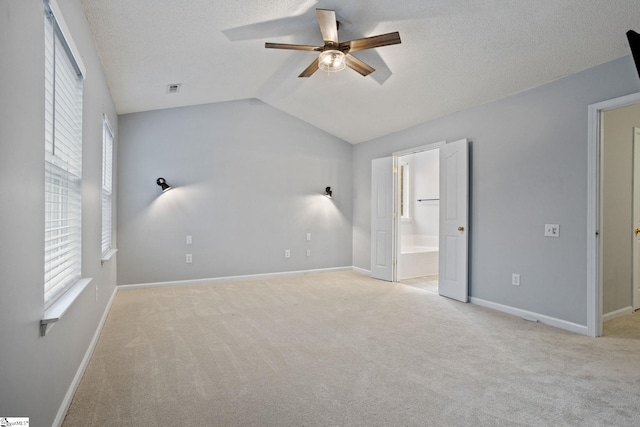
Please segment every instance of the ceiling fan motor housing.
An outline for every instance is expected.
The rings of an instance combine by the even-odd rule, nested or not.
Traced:
[[[317,46],[275,43],[265,43],[266,48],[286,49],[322,52],[298,77],[309,77],[319,69],[329,72],[338,72],[347,66],[365,77],[374,71],[374,68],[353,56],[352,52],[401,43],[400,36],[398,32],[363,38],[340,43],[338,39],[339,23],[336,19],[335,10],[316,9],[317,16],[324,43],[324,46]]]

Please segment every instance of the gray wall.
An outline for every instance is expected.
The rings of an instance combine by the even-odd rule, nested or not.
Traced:
[[[411,234],[427,236],[439,236],[439,201],[417,202],[417,199],[426,198],[439,198],[439,149],[412,154],[412,158],[413,162],[411,170],[411,182],[412,184],[410,192],[411,196],[410,204],[412,212],[412,218],[410,222],[413,226]]]
[[[120,117],[119,188],[119,256],[118,283],[125,284],[209,278],[352,266],[351,187],[352,146],[341,140],[259,101],[253,99],[124,115]],[[154,181],[162,175],[174,189],[163,194]],[[323,196],[326,185],[333,187],[333,200]],[[185,264],[185,253],[193,254],[193,263]],[[186,235],[193,236],[193,245],[185,245]],[[291,250],[291,259],[284,258],[285,249]],[[306,233],[311,233],[312,241],[306,242]],[[311,257],[306,256],[306,248],[311,249]]]
[[[29,416],[33,426],[51,425],[115,288],[116,258],[100,266],[100,174],[101,114],[107,112],[118,136],[126,134],[118,185],[119,281],[129,283],[299,270],[352,265],[369,269],[370,159],[442,139],[472,138],[471,265],[471,294],[476,297],[586,324],[586,239],[587,105],[638,91],[640,84],[630,58],[624,58],[511,97],[452,115],[354,147],[254,100],[137,114],[122,117],[121,130],[82,10],[77,0],[58,0],[88,70],[84,96],[83,274],[94,281],[46,337],[39,338],[38,325],[43,313],[44,108],[43,17],[41,1],[0,1],[0,199],[0,291],[0,386],[0,416]],[[542,238],[544,222],[561,223],[560,239]],[[162,174],[177,188],[161,196],[154,180]],[[522,273],[522,287],[509,285],[511,272]],[[335,188],[333,201],[319,195],[327,184]],[[183,262],[187,249],[195,256],[191,266]],[[186,234],[193,235],[194,244],[188,249],[183,241]],[[291,259],[283,259],[283,249],[292,249]],[[303,255],[307,247],[313,251],[310,259]],[[305,233],[312,232],[312,242],[306,243]]]
[[[0,416],[30,416],[31,426],[51,425],[94,334],[115,286],[116,259],[101,268],[101,147],[102,141],[101,114],[107,112],[117,133],[117,117],[83,12],[77,0],[59,0],[62,12],[87,68],[84,90],[83,157],[83,276],[94,278],[92,283],[46,337],[39,338],[39,323],[44,311],[43,267],[44,253],[44,53],[43,6],[41,1],[0,1],[0,153],[0,198],[2,205],[0,213],[0,341],[2,348],[0,359]],[[98,285],[98,302],[94,297]]]
[[[587,212],[587,108],[590,104],[640,91],[640,84],[631,57],[626,57],[497,101],[457,113],[354,147],[354,266],[368,269],[370,262],[370,179],[371,159],[390,155],[394,152],[442,140],[471,139],[470,272],[470,294],[474,297],[550,316],[586,326],[587,302],[586,272],[587,252],[586,230]],[[544,238],[544,223],[560,223],[560,238]],[[511,273],[521,273],[521,287],[511,286]]]
[[[632,218],[633,208],[633,127],[640,127],[640,104],[638,104],[603,112],[602,117],[602,212],[602,239],[603,251],[602,255],[603,295],[603,314],[632,306],[632,256],[633,222]]]

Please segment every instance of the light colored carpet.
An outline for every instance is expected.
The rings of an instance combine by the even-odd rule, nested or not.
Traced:
[[[436,275],[434,276],[425,276],[408,279],[402,280],[400,283],[420,289],[432,292],[438,293],[438,276]]]
[[[124,291],[117,295],[93,356],[67,414],[64,426],[502,426],[640,426],[640,328],[639,313],[606,323],[606,337],[592,339],[469,304],[462,304],[409,285],[378,281],[354,272],[337,272],[257,281]]]

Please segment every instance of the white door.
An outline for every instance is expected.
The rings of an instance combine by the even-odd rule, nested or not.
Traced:
[[[468,141],[465,139],[445,144],[440,150],[440,199],[439,274],[439,294],[443,296],[464,302],[468,302],[468,189],[469,185],[468,170]]]
[[[640,309],[640,128],[634,128],[633,151],[634,149],[633,178],[633,223],[634,227],[633,262],[633,310]]]
[[[371,277],[388,281],[394,281],[394,262],[393,258],[395,241],[393,233],[393,188],[394,184],[393,163],[393,157],[388,157],[372,160],[372,189],[371,244]]]

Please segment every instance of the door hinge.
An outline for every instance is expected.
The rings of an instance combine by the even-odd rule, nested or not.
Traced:
[[[395,259],[394,260],[393,258],[392,263],[394,266],[397,264],[397,260]]]
[[[396,166],[394,166],[393,169],[393,174],[397,174],[398,172],[398,170]]]

